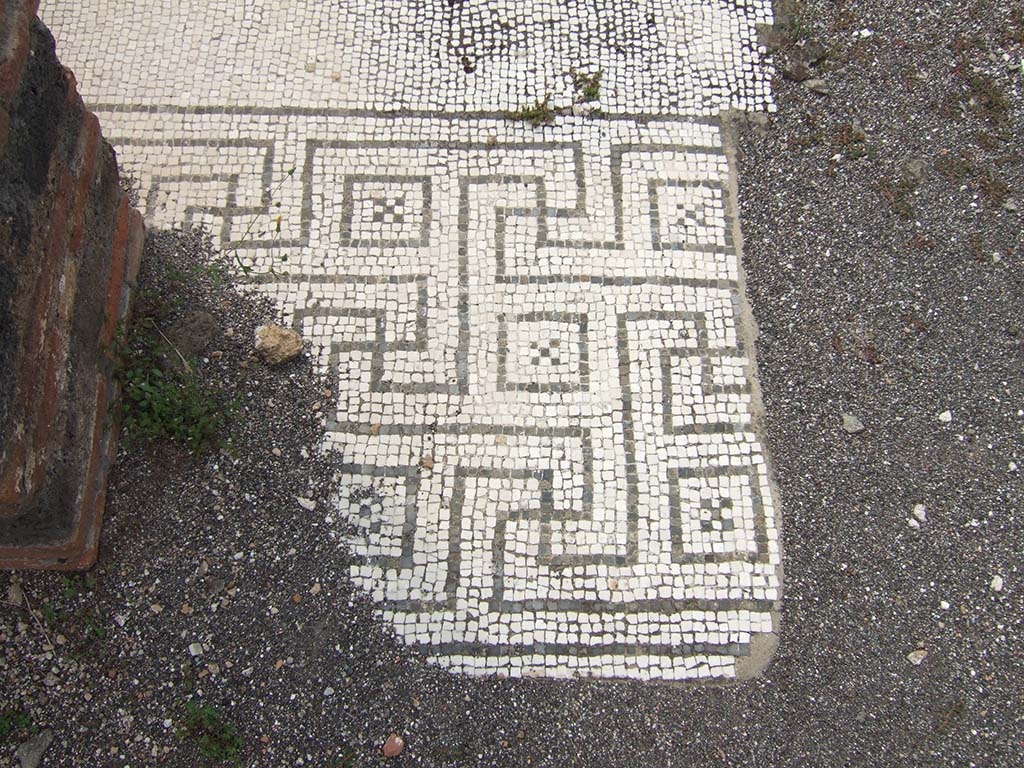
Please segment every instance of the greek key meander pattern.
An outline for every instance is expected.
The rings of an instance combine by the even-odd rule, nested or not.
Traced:
[[[489,119],[333,117],[275,114],[163,113],[159,122],[121,109],[99,115],[125,169],[139,181],[148,218],[154,225],[203,224],[215,233],[220,245],[252,264],[257,281],[312,344],[315,358],[336,384],[338,406],[328,419],[328,444],[344,457],[338,504],[360,533],[349,542],[361,558],[351,575],[371,593],[401,638],[450,668],[472,673],[622,676],[673,679],[731,676],[755,634],[772,631],[779,584],[777,532],[765,461],[753,426],[748,351],[738,331],[740,267],[732,239],[727,160],[714,122],[567,119],[559,129],[541,132],[519,123]]]

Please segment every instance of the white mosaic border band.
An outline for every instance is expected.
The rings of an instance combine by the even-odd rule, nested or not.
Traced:
[[[59,41],[59,53],[97,104],[119,104],[304,109],[418,110],[435,112],[514,110],[551,94],[555,105],[569,105],[575,99],[571,71],[603,72],[601,108],[610,113],[717,116],[723,109],[771,109],[770,70],[757,41],[757,25],[771,23],[771,0],[352,0],[268,2],[261,0],[143,0],[126,5],[109,0],[43,1],[41,15]]]

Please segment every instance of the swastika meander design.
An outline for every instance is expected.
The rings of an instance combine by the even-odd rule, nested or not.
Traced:
[[[349,542],[361,559],[351,575],[372,594],[400,637],[448,668],[478,674],[628,677],[678,679],[734,676],[757,635],[772,632],[779,587],[778,533],[768,472],[755,428],[749,340],[742,333],[742,295],[727,161],[718,124],[693,120],[636,121],[566,118],[549,130],[498,119],[291,115],[254,111],[168,112],[162,121],[141,122],[131,109],[100,113],[122,166],[140,182],[148,218],[155,225],[202,224],[253,268],[260,289],[272,296],[333,381],[339,403],[327,419],[328,443],[343,459],[338,505],[358,532]],[[280,215],[280,233],[267,225]]]

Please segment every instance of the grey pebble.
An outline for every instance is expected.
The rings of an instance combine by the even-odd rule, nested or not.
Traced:
[[[21,768],[37,768],[41,763],[44,754],[54,740],[54,735],[52,729],[45,729],[20,745],[15,754],[20,763]]]

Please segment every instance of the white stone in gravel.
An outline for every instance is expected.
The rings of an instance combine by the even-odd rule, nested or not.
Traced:
[[[188,650],[191,656],[196,657],[202,655],[203,651],[203,647],[201,643],[193,643],[189,646]]]
[[[316,501],[301,497],[296,497],[297,503],[304,509],[308,511],[312,511],[316,509],[317,504]]]
[[[923,649],[917,649],[910,652],[907,656],[908,661],[913,665],[918,666],[922,664],[927,656],[927,651]]]
[[[842,425],[844,430],[850,434],[859,434],[865,430],[865,426],[861,420],[855,415],[847,413],[842,413]]]
[[[990,583],[990,587],[992,591],[997,592],[1001,592],[1004,586],[1004,581],[1001,575],[995,574]]]
[[[335,691],[332,687],[327,687],[324,691],[324,698],[329,697],[334,695]]]
[[[938,420],[943,423],[950,423],[953,418],[952,412],[949,409],[938,414]]]
[[[923,523],[927,522],[927,511],[926,506],[922,503],[917,503],[913,508],[912,513],[918,522]]]
[[[948,610],[951,608],[951,604],[947,601],[946,600],[942,600],[941,602],[940,600],[940,608],[943,610]]]

